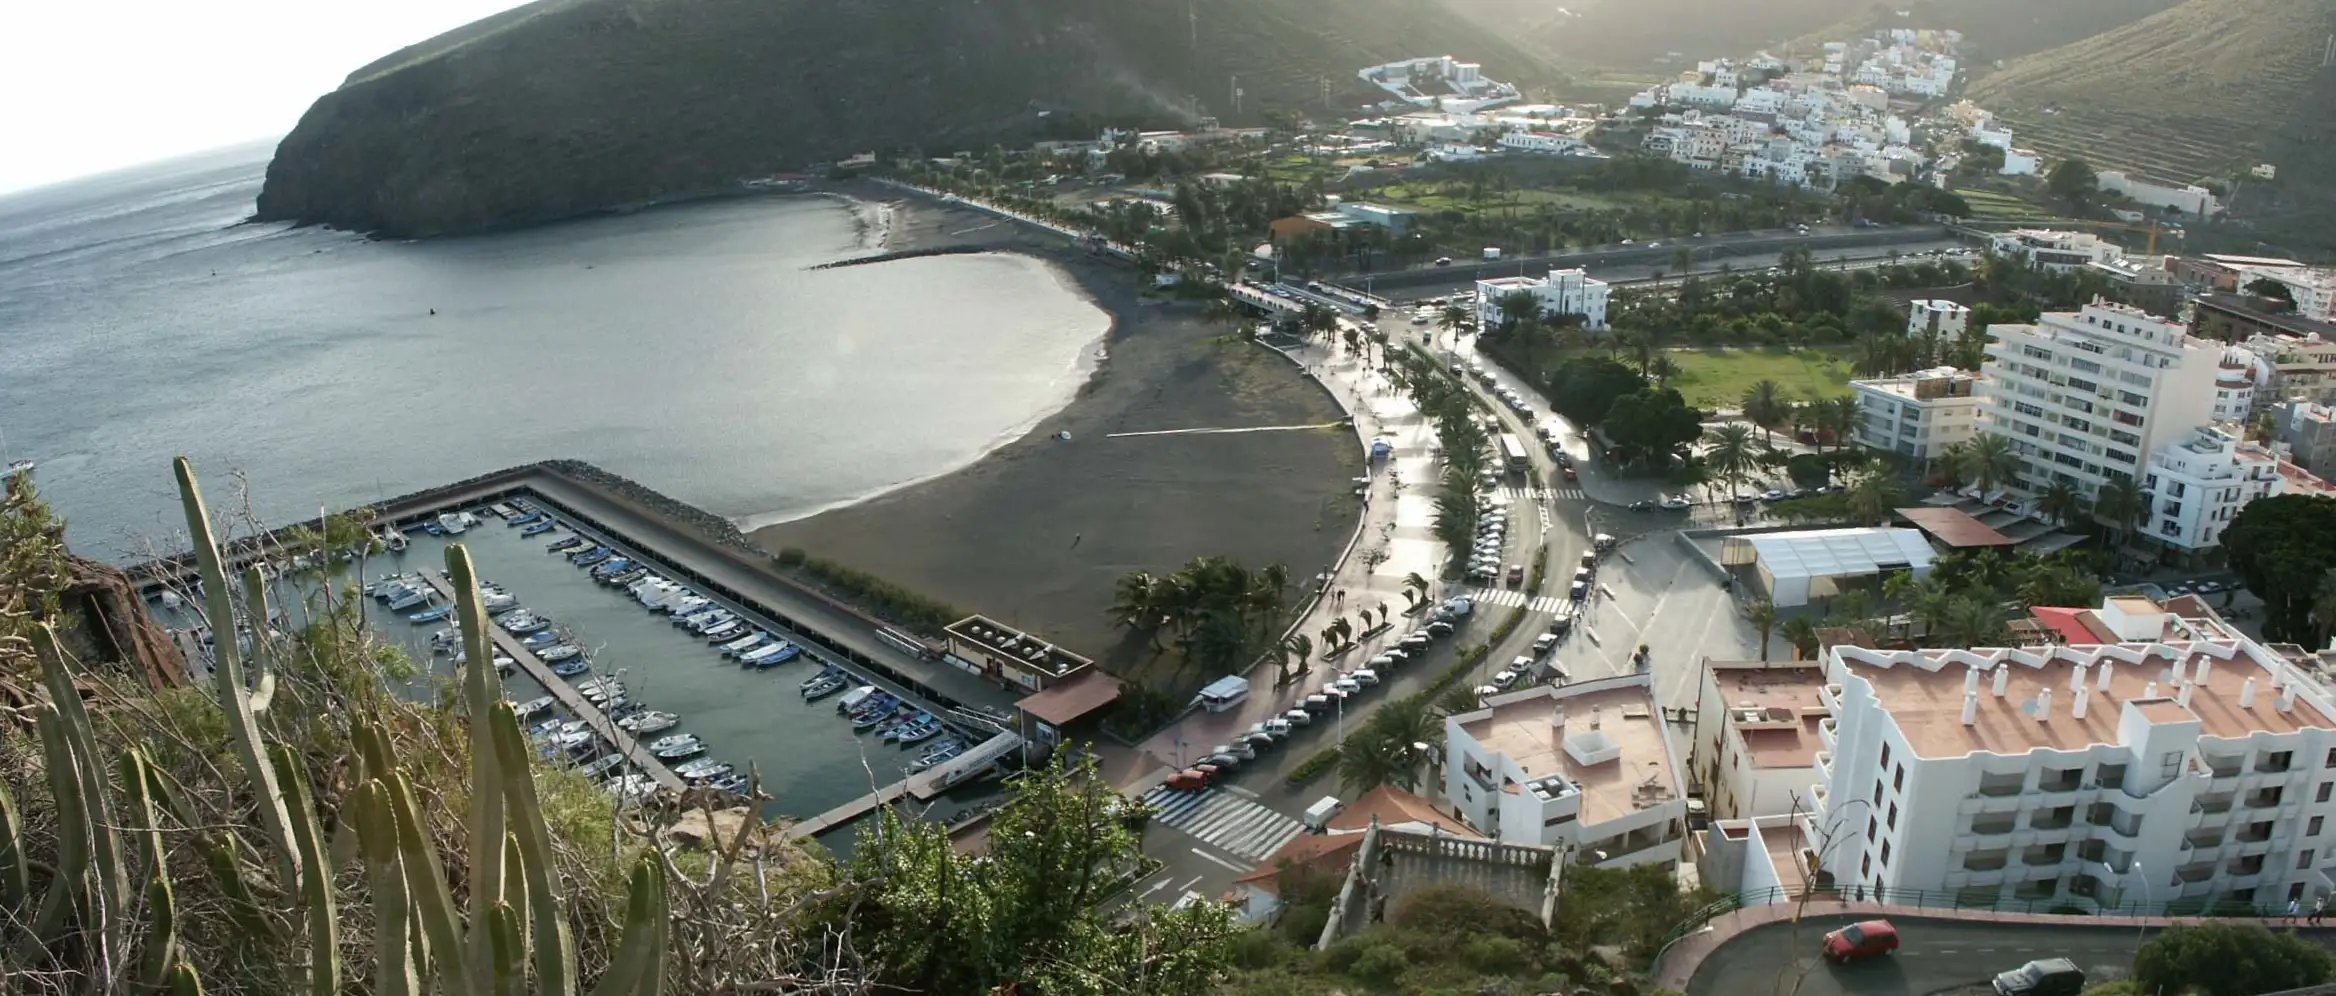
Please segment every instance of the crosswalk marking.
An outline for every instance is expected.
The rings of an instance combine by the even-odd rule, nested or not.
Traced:
[[[1535,502],[1550,499],[1582,500],[1587,496],[1581,488],[1556,488],[1540,489],[1517,487],[1502,487],[1497,489],[1498,496],[1512,500]]]
[[[1529,604],[1531,611],[1555,613],[1560,611],[1566,606],[1566,600],[1556,596],[1536,596],[1528,600],[1526,593],[1518,589],[1498,588],[1467,589],[1462,592],[1476,602],[1497,606],[1512,607]]]
[[[1146,793],[1141,800],[1156,809],[1155,822],[1177,829],[1251,862],[1262,862],[1305,830],[1299,821],[1237,795],[1220,790],[1180,791],[1159,785]]]

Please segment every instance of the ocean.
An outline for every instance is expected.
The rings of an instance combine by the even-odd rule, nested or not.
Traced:
[[[82,554],[124,560],[184,548],[168,461],[190,456],[219,506],[240,474],[255,519],[272,525],[544,458],[580,458],[752,527],[808,514],[961,468],[1068,403],[1086,377],[1110,319],[1054,268],[1018,255],[945,256],[819,271],[810,266],[873,251],[877,213],[823,198],[777,196],[696,202],[488,236],[400,242],[277,224],[246,224],[273,146],[255,143],[0,198],[0,460],[34,459],[42,491],[70,522],[69,542]]]

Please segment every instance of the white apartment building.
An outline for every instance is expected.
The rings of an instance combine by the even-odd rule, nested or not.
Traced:
[[[2308,319],[2325,322],[2336,321],[2336,269],[2298,266],[2263,266],[2241,265],[2234,268],[2237,272],[2236,285],[2242,290],[2259,279],[2267,279],[2286,286],[2295,302],[2295,313]]]
[[[1909,302],[1910,310],[1907,331],[1909,336],[1949,341],[1959,338],[1968,326],[1970,309],[1954,301],[1939,299],[1919,299]]]
[[[1533,844],[1578,852],[1577,860],[1613,867],[1679,860],[1686,812],[1681,772],[1670,748],[1649,675],[1641,673],[1510,692],[1485,699],[1483,709],[1446,717],[1446,796],[1474,828],[1502,842]]]
[[[1821,749],[1818,726],[1832,716],[1818,693],[1826,681],[1823,661],[1704,661],[1697,696],[1693,779],[1704,789],[1713,819],[1736,819],[1804,814],[1813,807],[1812,789],[1818,782],[1815,760]]]
[[[2241,347],[2226,347],[2218,364],[2214,403],[2210,417],[2213,422],[2245,422],[2250,418],[2258,398],[2273,380],[2273,367],[2251,351]]]
[[[1550,269],[1546,278],[1521,276],[1481,280],[1476,283],[1476,310],[1480,328],[1496,327],[1502,320],[1499,303],[1504,296],[1520,292],[1530,293],[1540,302],[1543,313],[1549,315],[1582,315],[1585,329],[1605,330],[1609,287],[1607,283],[1587,277],[1584,268]]]
[[[2181,439],[2211,419],[2222,349],[2191,338],[2183,325],[2129,307],[2097,300],[2075,313],[2046,313],[2036,325],[2001,324],[1990,326],[1979,391],[1984,399],[1981,431],[2008,438],[2027,465],[2022,481],[2034,490],[2055,479],[2073,484],[2090,497],[2109,479],[2141,479],[2147,455],[2164,440]]]
[[[1850,381],[1862,415],[1854,434],[1855,442],[1868,449],[1895,453],[1918,461],[1939,458],[1949,447],[1977,436],[1983,399],[1977,390],[1980,376],[1948,366],[1896,377]]]
[[[1551,132],[1529,131],[1511,131],[1500,136],[1497,144],[1503,148],[1523,152],[1551,154],[1561,153],[1584,146],[1583,142],[1573,137]]]
[[[2336,848],[2336,700],[2280,656],[2210,619],[2180,620],[2146,598],[2111,598],[2097,614],[2124,643],[2022,649],[1879,651],[1845,645],[1830,649],[1825,697],[1836,719],[1820,725],[1818,809],[1805,824],[1824,871],[1843,890],[1919,890],[1975,905],[2006,901],[2086,905],[2246,902],[2274,908],[2329,892]]]
[[[2191,555],[2219,544],[2219,537],[2246,504],[2263,497],[2288,493],[2327,494],[2331,489],[2327,483],[2262,446],[2244,440],[2236,424],[2200,427],[2187,439],[2173,441],[2151,454],[2143,485],[2151,500],[2151,513],[2142,525],[2151,538],[2172,549]]]
[[[2031,267],[2055,272],[2064,272],[2099,262],[2109,262],[2123,257],[2121,248],[2090,233],[2034,229],[2017,229],[1994,236],[1992,249],[2000,255],[2025,254]]]

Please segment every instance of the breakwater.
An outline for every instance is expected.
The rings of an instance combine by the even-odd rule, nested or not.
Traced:
[[[959,244],[900,250],[822,263],[809,268],[816,270],[842,268],[917,258],[953,255],[963,255],[999,251],[995,248],[977,245]]]

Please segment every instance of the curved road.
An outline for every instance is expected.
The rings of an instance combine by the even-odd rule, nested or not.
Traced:
[[[1724,943],[1702,962],[1688,987],[1687,996],[1913,996],[1991,992],[1987,984],[1993,975],[2036,959],[2058,957],[2071,958],[2094,984],[2126,975],[2143,930],[2133,925],[2057,925],[1897,918],[1902,947],[1894,956],[1836,967],[1816,955],[1823,933],[1866,917],[1833,915],[1804,917],[1796,930],[1791,923],[1772,923],[1749,929]]]

